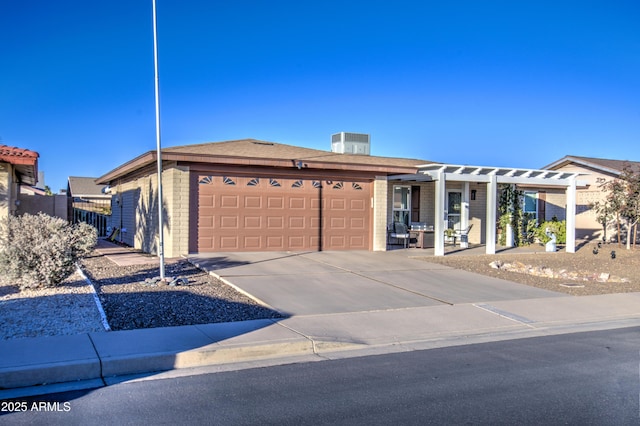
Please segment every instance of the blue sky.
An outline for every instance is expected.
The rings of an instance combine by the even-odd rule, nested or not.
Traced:
[[[251,138],[330,150],[330,134],[341,131],[371,133],[373,155],[410,157],[449,163],[540,168],[564,156],[573,155],[640,161],[640,3],[636,1],[374,1],[253,1],[157,0],[159,40],[162,146]],[[0,5],[0,136],[2,144],[31,149],[40,153],[39,168],[46,173],[46,183],[56,192],[66,186],[67,176],[99,176],[142,153],[155,149],[152,1],[23,0]]]

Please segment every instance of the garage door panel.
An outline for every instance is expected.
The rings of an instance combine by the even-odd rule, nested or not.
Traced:
[[[238,228],[238,223],[239,219],[238,216],[221,216],[220,219],[220,229],[230,229],[237,230]]]
[[[259,196],[245,196],[244,199],[244,207],[248,209],[261,209],[262,207],[262,198]]]
[[[329,243],[334,250],[346,249],[347,248],[345,242],[345,237],[340,235],[335,235],[330,237]]]
[[[244,236],[244,247],[248,250],[258,250],[262,249],[261,238],[262,237],[256,236]]]
[[[350,227],[351,229],[355,229],[364,230],[365,228],[365,220],[362,216],[357,218],[350,218]]]
[[[367,243],[363,237],[361,236],[351,236],[349,240],[349,246],[352,248],[356,248],[365,249],[367,245]]]
[[[353,199],[351,200],[350,201],[350,209],[354,211],[364,211],[366,207],[366,203],[365,200],[359,199]]]
[[[267,236],[266,238],[267,244],[267,248],[271,250],[283,250],[284,248],[284,236]]]
[[[220,197],[220,207],[223,208],[236,208],[239,206],[239,202],[238,198],[240,198],[236,195],[224,195]]]
[[[211,195],[204,195],[200,198],[199,203],[201,208],[206,207],[214,207],[215,196]]]
[[[263,228],[262,227],[262,217],[258,216],[245,216],[244,219],[244,228],[247,229],[255,230]]]
[[[203,216],[205,215],[199,217],[198,223],[200,228],[213,228],[214,221],[214,217],[213,215],[207,216]]]
[[[344,217],[332,217],[330,220],[330,225],[333,230],[343,230],[347,227],[345,223],[346,221]]]
[[[236,236],[224,236],[220,237],[220,249],[224,251],[232,250],[236,250],[239,248],[238,241],[238,237]]]
[[[331,210],[345,210],[346,204],[346,200],[341,198],[333,198],[335,199],[331,199],[330,206]]]
[[[304,230],[305,228],[305,217],[301,216],[296,216],[294,217],[289,217],[289,228],[292,229],[297,229]]]
[[[292,209],[305,209],[306,207],[306,199],[302,197],[290,197],[289,200],[289,208]]]
[[[369,249],[370,210],[369,201],[371,194],[369,182],[358,182],[357,186],[362,189],[356,190],[351,182],[334,182],[330,185],[325,181],[277,178],[272,179],[226,176],[207,176],[197,175],[198,223],[197,241],[199,252],[214,251],[307,250],[318,250]]]
[[[267,197],[267,208],[270,209],[283,209],[284,207],[284,197],[280,196],[282,197]]]
[[[288,246],[290,250],[303,250],[307,248],[307,246],[305,243],[305,237],[303,236],[292,236],[288,237]]]
[[[283,230],[284,228],[284,218],[281,216],[270,216],[272,217],[267,217],[267,227],[268,229],[272,229]]]

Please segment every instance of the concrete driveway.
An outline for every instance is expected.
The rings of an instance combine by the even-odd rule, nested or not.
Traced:
[[[428,306],[555,297],[562,297],[566,295],[454,269],[446,266],[409,258],[404,252],[330,251],[326,252],[270,252],[202,254],[190,255],[189,259],[202,268],[222,278],[281,312],[290,315],[310,315],[385,310]]]

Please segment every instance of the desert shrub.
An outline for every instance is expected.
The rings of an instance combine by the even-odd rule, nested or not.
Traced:
[[[97,234],[96,229],[85,223],[70,225],[62,219],[40,213],[36,215],[25,214],[21,216],[11,216],[4,221],[0,234],[0,280],[18,285],[22,288],[52,287],[58,285],[74,272],[76,263],[79,258],[88,255],[97,242]]]
[[[559,244],[566,244],[566,221],[559,221],[556,219],[542,223],[536,228],[535,233],[536,237],[541,243],[546,244],[551,238],[546,235],[547,227],[550,231],[550,232],[556,235],[556,242]]]

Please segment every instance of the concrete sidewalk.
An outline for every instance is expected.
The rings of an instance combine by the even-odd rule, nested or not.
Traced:
[[[430,306],[391,310],[291,317],[283,320],[265,320],[114,332],[0,341],[0,399],[45,393],[53,390],[43,384],[62,383],[74,387],[93,387],[102,386],[119,376],[142,374],[151,376],[160,371],[253,361],[277,359],[277,363],[293,362],[303,356],[305,360],[331,359],[528,337],[612,328],[640,326],[640,293],[502,301],[493,303]]]

